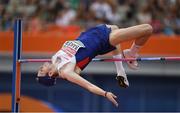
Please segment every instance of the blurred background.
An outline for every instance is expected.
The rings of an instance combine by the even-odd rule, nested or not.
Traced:
[[[180,56],[180,0],[0,0],[0,101],[0,111],[11,111],[12,70],[13,46],[13,29],[15,18],[22,18],[23,22],[23,37],[22,58],[50,58],[60,48],[64,41],[74,39],[84,30],[99,24],[114,24],[119,26],[120,28],[127,27],[139,24],[148,23],[152,25],[154,30],[152,37],[142,49],[139,54],[143,57],[166,56]],[[36,63],[22,64],[21,93],[21,111],[31,112],[35,111],[52,112],[129,112],[180,112],[180,61],[149,61],[147,62],[140,62],[140,70],[134,71],[129,69],[125,63],[123,63],[129,79],[130,87],[126,89],[120,88],[115,80],[116,72],[114,62],[93,62],[89,64],[87,68],[83,71],[82,76],[91,82],[108,91],[114,92],[118,96],[119,108],[114,107],[110,102],[108,102],[105,98],[92,94],[78,86],[63,80],[58,80],[57,85],[49,88],[40,85],[35,80],[38,67],[42,64]],[[122,49],[129,48],[132,43],[132,41],[126,43],[122,43]],[[111,54],[107,54],[101,57],[111,57]]]

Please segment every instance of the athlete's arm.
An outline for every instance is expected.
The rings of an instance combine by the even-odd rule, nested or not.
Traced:
[[[118,106],[118,104],[116,100],[114,99],[117,98],[113,93],[104,91],[104,90],[93,84],[88,81],[80,76],[80,75],[74,72],[75,64],[71,63],[69,63],[65,65],[59,72],[60,77],[61,77],[67,80],[80,86],[95,94],[106,97],[106,98],[110,101],[116,106]]]

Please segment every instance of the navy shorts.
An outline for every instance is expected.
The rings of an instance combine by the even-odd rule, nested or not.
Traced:
[[[92,59],[98,55],[106,54],[107,53],[117,48],[113,46],[112,46],[109,41],[109,36],[111,32],[111,28],[109,28],[104,24],[91,28],[86,31],[81,33],[81,35],[75,40],[78,40],[82,42],[85,46],[85,48],[80,48],[76,54],[75,56],[76,58],[77,67],[78,66],[82,69],[84,69],[89,63]]]

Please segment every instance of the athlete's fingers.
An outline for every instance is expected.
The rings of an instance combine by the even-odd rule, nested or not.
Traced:
[[[116,95],[112,93],[113,97],[116,98],[118,97]]]
[[[118,103],[117,102],[114,98],[116,98],[116,97],[113,93],[109,92],[108,95],[109,93],[108,99],[117,107],[118,107]]]
[[[117,107],[118,107],[118,104],[116,100],[112,97],[111,100],[113,104]]]
[[[108,92],[114,97],[112,98],[117,98],[117,96],[111,92]]]

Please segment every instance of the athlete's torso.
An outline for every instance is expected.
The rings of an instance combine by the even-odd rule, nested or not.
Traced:
[[[109,43],[109,35],[111,31],[111,29],[106,27],[106,26],[107,25],[103,24],[95,27],[91,28],[86,31],[81,33],[81,35],[75,40],[78,40],[82,42],[85,46],[85,48],[80,48],[76,54],[75,56],[76,58],[77,65],[82,69],[83,69],[90,63],[92,59],[98,55],[101,55],[109,52],[116,48],[112,46]]]
[[[76,40],[72,41],[66,41],[63,46],[52,58],[54,65],[58,58],[61,59],[61,62],[58,62],[57,66],[59,70],[65,63],[71,62],[76,63],[77,67],[78,67],[82,70],[87,66],[92,59],[98,55],[104,54],[109,52],[115,49],[115,47],[111,46],[109,42],[109,35],[111,31],[111,29],[106,27],[106,25],[99,25],[97,26],[92,28],[87,30],[87,31],[81,33],[81,34]]]

